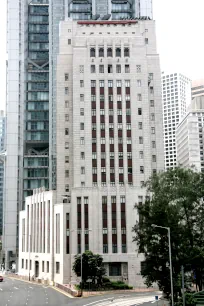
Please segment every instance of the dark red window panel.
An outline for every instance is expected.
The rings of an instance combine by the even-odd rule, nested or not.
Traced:
[[[113,102],[109,102],[109,109],[113,109]]]
[[[81,243],[81,234],[78,234],[78,238],[77,238],[79,246]]]
[[[92,109],[96,109],[96,102],[94,100],[92,103]]]
[[[119,167],[123,167],[123,159],[119,159]]]
[[[118,109],[122,109],[122,102],[120,101],[117,102],[117,107]]]
[[[116,203],[112,203],[112,212],[116,212]],[[116,215],[115,218],[116,220]]]
[[[101,130],[101,137],[104,138],[105,136],[105,130]]]
[[[111,114],[109,117],[109,123],[113,123],[114,122],[114,118]]]
[[[132,159],[128,159],[128,168],[131,167],[132,167]]]
[[[108,238],[107,234],[103,234],[103,244],[107,244],[108,242]]]
[[[121,95],[120,94],[122,93],[122,91],[121,87],[117,87],[117,94]]]
[[[125,203],[121,203],[121,212],[125,212]]]
[[[101,144],[101,152],[105,152],[105,144]]]
[[[107,212],[107,204],[102,204],[102,212]],[[107,217],[107,216],[106,215],[106,217]]]
[[[104,87],[100,87],[100,94],[104,94]]]
[[[132,174],[128,174],[128,182],[132,182]]]
[[[129,115],[126,116],[126,121],[127,123],[131,123],[131,116]]]
[[[126,87],[126,94],[130,94],[130,87]]]
[[[89,242],[89,235],[87,233],[85,236],[85,244],[87,244],[88,246]]]
[[[91,93],[92,95],[96,95],[96,88],[95,87],[91,87]]]
[[[97,182],[97,174],[93,174],[93,182]]]
[[[118,144],[118,150],[119,152],[123,152],[123,144]]]
[[[110,167],[114,167],[114,159],[110,159]]]
[[[100,121],[101,123],[105,123],[105,116],[103,115],[100,116]]]
[[[123,174],[119,174],[119,182],[123,182],[124,180],[124,175]]]
[[[130,101],[126,101],[126,109],[130,109]]]
[[[109,129],[109,135],[112,139],[114,136],[114,130],[113,129]]]
[[[122,236],[122,244],[126,244],[126,235],[124,233]]]
[[[123,135],[123,131],[122,130],[118,130],[118,137],[122,137]]]
[[[108,93],[109,95],[113,95],[113,88],[111,87],[108,88]]]
[[[110,175],[110,180],[111,182],[115,182],[115,175],[116,174],[112,173]]]
[[[101,100],[100,105],[100,109],[104,109],[104,105],[105,105],[103,100],[102,102]]]
[[[70,252],[70,244],[69,239],[70,241],[69,236],[66,236],[66,254],[69,254]]]
[[[131,130],[127,130],[127,137],[131,137]]]
[[[97,148],[95,143],[93,144],[92,145],[92,152],[96,152]]]
[[[112,237],[112,242],[113,244],[117,244],[117,234],[113,234]]]
[[[97,167],[97,160],[95,159],[92,160],[92,165],[93,167]]]
[[[101,159],[101,167],[106,167],[106,160],[105,159]]]
[[[132,145],[131,144],[127,144],[127,152],[131,152],[132,148]]]
[[[66,229],[69,229],[69,213],[67,213],[66,216]]]
[[[96,138],[96,130],[92,130],[92,138]]]
[[[92,116],[92,123],[96,123],[96,116]]]
[[[105,184],[106,180],[106,173],[102,173],[101,178],[102,182],[104,182]]]
[[[114,144],[110,144],[110,152],[114,152]]]
[[[84,207],[84,212],[85,214],[84,215],[85,229],[88,229],[89,227],[89,221],[88,208],[88,204],[85,204]]]
[[[118,115],[118,123],[122,123],[122,115]]]

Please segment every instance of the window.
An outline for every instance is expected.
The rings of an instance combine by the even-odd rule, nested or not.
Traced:
[[[48,274],[49,272],[49,261],[47,261],[47,269],[46,270]]]
[[[130,73],[130,66],[129,65],[125,65],[125,73]]]
[[[143,124],[142,126],[142,122],[138,122],[138,129],[140,129],[141,131]]]
[[[42,261],[42,272],[44,272],[44,261]]]
[[[80,108],[80,115],[83,116],[84,116],[84,108]]]
[[[91,48],[90,51],[90,57],[95,57],[96,55],[95,48]]]
[[[65,186],[65,192],[69,192],[69,185],[67,183]]]
[[[85,140],[84,137],[81,137],[80,140],[80,144],[83,145],[85,144]]]
[[[66,100],[65,103],[65,108],[68,108],[69,106],[69,101]]]
[[[65,142],[65,149],[69,149],[69,142]]]
[[[100,80],[99,83],[100,88],[103,88],[104,86],[104,81],[102,80]]]
[[[150,106],[153,107],[154,107],[154,100],[150,100]]]
[[[104,57],[104,48],[99,48],[99,57]]]
[[[140,173],[143,174],[144,172],[144,166],[140,166]]]
[[[68,95],[68,87],[65,87],[65,95]]]
[[[109,263],[109,276],[121,276],[121,263]]]
[[[141,87],[141,80],[137,80],[137,86],[140,87]]]
[[[23,270],[24,268],[24,259],[22,259],[22,264],[21,265]]]
[[[80,123],[80,130],[84,130],[84,123]]]
[[[84,87],[84,81],[82,80],[80,80],[80,86],[81,88]]]
[[[121,86],[122,88],[122,81],[121,80],[117,80],[116,82],[116,86],[120,88]],[[122,98],[121,97],[121,99],[122,99]]]
[[[81,167],[81,174],[85,174],[85,167]]]
[[[81,187],[85,187],[85,182],[83,180],[81,183]]]
[[[69,163],[69,156],[65,156],[65,163]]]
[[[65,121],[68,122],[69,120],[69,115],[67,114],[65,114]]]
[[[125,86],[126,88],[130,87],[130,80],[125,80]]]
[[[112,80],[108,80],[108,87],[111,88],[113,87],[113,81]]]
[[[153,80],[153,73],[149,73],[149,80]]]
[[[56,262],[56,274],[59,274],[60,272],[60,262]]]
[[[138,115],[142,115],[142,108],[138,108]]]
[[[153,94],[154,94],[154,88],[152,87],[150,87],[150,93]]]
[[[80,94],[80,101],[83,102],[84,100],[84,94]]]
[[[69,176],[69,170],[65,170],[65,177],[68,178]]]
[[[156,155],[152,155],[152,162],[156,162]]]
[[[69,128],[65,128],[65,135],[68,136],[69,134]]]
[[[91,65],[91,73],[95,73],[96,72],[95,65]]]
[[[69,74],[67,73],[65,73],[65,81],[68,81],[69,79]]]
[[[124,48],[124,57],[130,57],[130,55],[129,48]]]
[[[84,65],[81,65],[79,66],[80,70],[79,68],[80,72],[80,73],[84,73]]]
[[[71,45],[71,39],[68,39],[68,45]]]
[[[121,57],[121,48],[116,48],[116,57]]]
[[[112,57],[113,56],[112,49],[113,48],[108,48],[107,51],[107,57]]]
[[[143,159],[144,155],[143,151],[140,151],[139,154],[139,158],[142,159]]]
[[[155,128],[153,126],[151,129],[151,134],[155,134]]]
[[[81,152],[81,160],[84,160],[85,158],[85,152]]]
[[[99,65],[99,73],[104,73],[104,65]]]
[[[145,44],[147,45],[149,43],[148,38],[145,38]]]
[[[113,66],[112,65],[108,65],[108,73],[113,73]]]
[[[140,136],[139,139],[139,144],[143,144],[143,137]]]
[[[154,141],[152,141],[152,148],[156,148],[156,142]]]
[[[151,113],[151,121],[155,121],[155,114],[153,113]]]
[[[121,65],[116,65],[116,73],[121,73]]]
[[[137,73],[141,73],[141,65],[137,65],[136,68]]]
[[[138,101],[142,101],[142,95],[141,94],[137,94],[137,99]]]

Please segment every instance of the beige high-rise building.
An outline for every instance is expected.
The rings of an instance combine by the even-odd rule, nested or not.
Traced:
[[[89,250],[103,255],[108,278],[122,280],[136,286],[142,286],[141,267],[142,255],[137,253],[137,246],[133,241],[134,234],[132,228],[138,219],[137,211],[134,209],[135,203],[144,201],[146,193],[142,185],[152,174],[164,170],[161,82],[160,64],[156,46],[155,27],[155,22],[150,20],[137,20],[107,21],[66,21],[60,23],[60,43],[57,64],[56,144],[57,150],[56,175],[57,173],[56,203],[60,203],[53,208],[53,224],[54,228],[53,237],[53,251],[56,262],[52,263],[54,279],[62,283],[67,283],[76,279],[72,269],[74,255]],[[50,277],[42,267],[41,262],[49,261],[49,257],[41,252],[40,256],[36,252],[40,249],[34,249],[34,255],[39,256],[38,271],[38,278]],[[24,225],[22,232],[27,228],[27,221],[26,212],[21,212],[20,225]],[[28,254],[25,250],[20,253],[20,264],[28,258]],[[27,200],[29,205],[37,203],[39,195]],[[46,207],[45,216],[41,219],[46,221],[49,215]],[[21,274],[28,274],[25,268],[21,268]],[[32,263],[32,272],[35,273],[35,264]],[[44,198],[53,196],[48,194]],[[50,199],[51,203],[56,200]]]

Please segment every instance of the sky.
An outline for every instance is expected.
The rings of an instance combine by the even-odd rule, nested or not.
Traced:
[[[160,54],[161,66],[161,70],[165,72],[180,72],[184,74],[192,80],[200,78],[204,78],[204,37],[203,33],[204,27],[204,19],[203,15],[204,11],[204,0],[153,0],[153,14],[156,21],[157,37],[158,53]],[[5,109],[6,87],[6,30],[6,4],[7,0],[1,0],[0,21],[0,42],[1,40],[0,51],[0,109]]]

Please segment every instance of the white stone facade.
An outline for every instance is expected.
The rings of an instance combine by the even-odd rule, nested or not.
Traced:
[[[163,72],[162,77],[162,88],[163,110],[163,116],[164,138],[164,149],[165,165],[165,169],[174,168],[177,164],[176,138],[176,128],[181,120],[186,114],[188,105],[190,105],[191,101],[191,81],[185,76],[179,73],[164,74]]]
[[[136,244],[132,242],[133,236],[132,229],[138,217],[134,207],[135,203],[144,201],[145,190],[140,187],[154,172],[164,170],[161,83],[159,57],[156,49],[155,26],[154,21],[116,21],[77,22],[67,21],[60,24],[60,52],[58,57],[57,82],[57,132],[57,204],[64,198],[64,205],[70,206],[70,241],[71,267],[73,262],[74,255],[88,249],[103,256],[108,276],[113,279],[121,279],[135,286],[139,286],[143,284],[140,274],[140,263],[143,257],[137,254]],[[121,55],[116,55],[116,48],[120,49]],[[113,51],[108,56],[108,49]]]
[[[176,132],[177,157],[177,161],[178,165],[185,167],[195,167],[195,171],[204,171],[204,152],[203,148],[204,144],[203,134],[204,118],[204,95],[202,96],[198,96],[194,98],[191,104],[191,109],[178,126]]]

